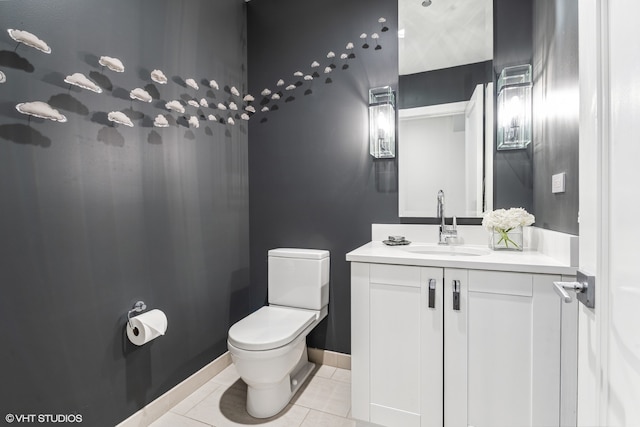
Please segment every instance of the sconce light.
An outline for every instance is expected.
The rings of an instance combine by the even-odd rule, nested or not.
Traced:
[[[497,117],[497,150],[521,149],[526,147],[532,140],[532,103],[531,99],[532,83],[532,67],[528,64],[509,67],[503,69],[498,80]]]
[[[370,146],[370,154],[376,158],[395,158],[395,137],[396,131],[395,126],[396,122],[395,105],[395,96],[390,86],[369,89],[369,122],[370,128],[369,132]]]

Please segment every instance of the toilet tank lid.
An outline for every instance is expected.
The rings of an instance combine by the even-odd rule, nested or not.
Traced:
[[[276,257],[293,258],[315,259],[317,260],[327,258],[330,256],[330,252],[326,250],[308,249],[292,248],[280,248],[269,250],[268,255]]]

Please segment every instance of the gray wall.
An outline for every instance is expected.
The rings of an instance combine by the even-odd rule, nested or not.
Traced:
[[[528,63],[533,67],[533,142],[525,150],[497,151],[494,161],[495,208],[523,207],[536,216],[536,226],[570,234],[578,234],[578,124],[578,0],[494,0],[494,62],[495,82],[504,67]],[[551,194],[551,175],[566,172],[566,193]]]
[[[398,71],[397,44],[397,2],[382,0],[329,0],[320,2],[293,0],[258,0],[248,4],[248,53],[250,72],[249,86],[252,92],[259,93],[264,87],[273,88],[280,77],[289,84],[296,81],[292,74],[297,70],[310,73],[312,60],[320,62],[319,77],[291,92],[283,90],[285,96],[276,104],[279,109],[253,116],[249,126],[251,268],[252,304],[256,307],[265,303],[267,295],[267,250],[277,247],[303,247],[327,249],[331,251],[331,279],[329,317],[309,336],[308,345],[346,353],[350,353],[350,268],[344,257],[347,252],[369,241],[371,222],[397,223],[397,169],[395,160],[375,160],[369,155],[367,101],[369,88],[386,85],[397,88]],[[338,58],[350,40],[356,45],[354,58],[345,61]],[[379,47],[369,38],[369,48],[363,48],[359,35],[379,32]],[[337,67],[326,76],[322,70],[331,62]],[[377,19],[385,16],[388,31],[383,31]],[[330,50],[338,56],[333,62],[325,57]]]
[[[282,246],[325,248],[332,251],[332,275],[330,315],[311,335],[308,342],[312,346],[343,352],[350,352],[349,266],[344,260],[344,253],[370,240],[370,224],[376,222],[397,223],[397,166],[394,160],[374,160],[368,156],[366,98],[368,88],[388,84],[395,87],[397,79],[397,48],[394,33],[397,20],[396,2],[373,1],[331,2],[302,2],[291,0],[262,0],[248,5],[249,66],[252,71],[249,81],[251,91],[257,93],[266,87],[273,89],[277,80],[283,78],[288,84],[296,82],[293,71],[311,72],[309,66],[313,60],[321,61],[320,76],[311,83],[302,81],[302,86],[291,93],[283,90],[283,100],[260,105],[277,106],[273,111],[256,115],[249,124],[251,136],[249,154],[250,178],[251,289],[248,293],[252,307],[257,308],[267,301],[267,250]],[[495,207],[523,207],[538,216],[538,226],[564,231],[561,222],[577,208],[577,199],[571,199],[567,212],[557,212],[549,221],[544,217],[559,207],[554,204],[534,204],[534,190],[540,186],[537,181],[548,173],[534,169],[534,151],[542,144],[548,146],[547,139],[538,138],[525,150],[496,152],[494,165]],[[533,13],[533,0],[494,0],[494,46],[493,77],[496,81],[500,71],[507,66],[534,62],[533,29],[550,19],[547,14]],[[357,43],[359,33],[377,31],[376,22],[379,16],[386,16],[389,31],[381,34],[381,50],[363,49]],[[357,41],[356,57],[346,62],[334,61],[337,67],[328,78],[321,71],[327,63],[326,52],[333,50],[339,56],[346,41]],[[549,164],[552,171],[558,169],[556,155],[536,159],[536,164]],[[566,158],[577,160],[576,146],[565,152]],[[537,62],[533,67],[538,79],[550,72],[545,67],[536,72]],[[563,32],[555,31],[554,40],[563,37]],[[568,7],[567,12],[574,17],[575,12]]]
[[[436,70],[399,76],[398,103],[399,108],[410,108],[442,104],[469,100],[478,84],[485,84],[493,80],[493,73],[492,60]]]
[[[332,252],[330,315],[308,339],[311,346],[350,353],[349,267],[344,254],[369,240],[371,222],[397,223],[397,168],[395,160],[373,160],[368,153],[367,91],[371,87],[397,83],[397,3],[380,0],[328,1],[262,0],[248,4],[248,24],[244,21],[244,1],[164,0],[60,1],[0,2],[1,28],[21,28],[34,32],[54,48],[50,56],[14,43],[5,35],[0,38],[0,66],[9,80],[0,86],[0,282],[0,340],[1,410],[16,413],[80,413],[88,425],[114,425],[225,351],[228,326],[267,301],[267,250],[279,246],[324,248]],[[577,181],[575,122],[538,121],[533,132],[543,132],[529,150],[496,155],[496,206],[525,206],[536,213],[539,225],[572,233],[577,205]],[[509,65],[533,61],[535,78],[545,85],[536,90],[536,99],[549,99],[554,91],[575,86],[573,47],[575,3],[522,0],[496,0],[494,73]],[[157,131],[150,124],[167,99],[187,99],[197,94],[184,86],[183,77],[216,78],[221,85],[235,85],[244,93],[247,87],[246,46],[252,72],[248,84],[254,95],[282,78],[293,84],[296,69],[309,73],[312,60],[320,61],[319,77],[284,95],[275,110],[234,126],[202,122],[200,129],[188,129],[175,113],[171,128]],[[169,323],[168,335],[137,349],[124,339],[125,313],[138,298],[167,312]],[[47,100],[70,119],[64,124],[27,119],[15,111],[16,102]],[[110,89],[99,95],[66,86],[63,77],[79,70]],[[536,190],[548,188],[550,173],[568,171],[567,194],[550,199]],[[336,67],[330,75],[323,74],[329,49],[339,56],[348,40],[356,43],[355,58],[331,61]],[[100,55],[118,56],[128,69],[122,75],[102,70],[95,64]],[[133,117],[136,128],[113,126],[106,119],[106,112],[124,109]],[[146,86],[156,98],[149,106],[129,101],[128,90]],[[148,71],[157,67],[167,72],[170,84],[149,86]],[[198,96],[217,102],[229,98],[228,87],[217,94],[201,88]],[[380,33],[379,50],[373,40],[363,49],[359,33]],[[388,32],[376,21],[386,16]]]
[[[494,89],[497,88],[497,80],[503,68],[510,66],[532,63],[532,0],[494,0],[493,20],[494,30]],[[533,203],[533,146],[531,143],[526,149],[519,150],[496,151],[494,158],[494,209],[500,208],[521,207],[535,214]]]
[[[168,129],[155,129],[150,125],[167,100],[195,96],[219,100],[230,97],[224,90],[214,95],[185,88],[182,78],[213,78],[246,91],[245,13],[243,0],[148,0],[131,2],[127,0],[45,0],[0,3],[0,66],[9,80],[0,86],[0,334],[0,408],[2,413],[82,414],[84,426],[113,426],[226,351],[227,327],[249,311],[242,297],[249,286],[247,123],[234,126],[202,122],[199,129],[187,129],[182,118]],[[166,335],[142,347],[135,347],[124,338],[126,313],[138,299],[167,313],[169,325]],[[46,100],[67,116],[68,123],[55,123],[20,115],[15,108],[16,102]],[[25,29],[45,40],[52,48],[51,56],[15,43],[8,38],[7,28]],[[61,81],[74,71],[89,74],[108,89],[102,95],[69,87]],[[96,61],[102,54],[121,58],[126,68],[124,74],[101,70]],[[133,118],[135,128],[111,125],[106,119],[106,112],[123,109]],[[150,105],[128,100],[128,90],[146,86],[156,98]],[[160,68],[169,76],[169,85],[150,85],[149,70]]]
[[[578,213],[579,201],[578,186],[579,146],[578,142],[579,120],[578,53],[578,0],[535,0],[533,4],[533,67],[534,81],[533,92],[534,114],[533,119],[534,185],[533,202],[537,226],[572,234],[578,234]],[[551,175],[566,172],[566,193],[551,193]]]

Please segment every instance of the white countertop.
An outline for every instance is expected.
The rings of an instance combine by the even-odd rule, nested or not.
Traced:
[[[522,252],[516,251],[488,251],[487,255],[471,256],[452,256],[441,254],[420,254],[407,251],[408,247],[422,246],[447,250],[447,246],[439,246],[435,244],[423,243],[413,243],[407,246],[388,246],[379,241],[372,241],[346,254],[346,260],[352,262],[376,263],[455,268],[483,270],[506,271],[548,274],[575,275],[577,268],[537,251],[526,249]],[[479,250],[488,250],[487,246],[465,245],[459,248],[467,248]]]

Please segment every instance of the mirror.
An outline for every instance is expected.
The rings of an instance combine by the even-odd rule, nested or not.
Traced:
[[[478,84],[469,101],[398,110],[399,130],[403,135],[402,148],[398,153],[399,162],[402,166],[399,170],[399,217],[435,217],[436,198],[432,195],[437,195],[440,189],[445,193],[445,215],[464,217],[476,217],[492,205],[492,187],[485,179],[483,171],[492,169],[491,164],[484,164],[493,158],[492,153],[483,151],[493,145],[484,145],[485,135],[487,140],[492,140],[493,126],[485,126],[485,121],[492,124],[492,108],[487,108],[485,117],[485,97],[491,99],[491,93],[486,94],[484,84]],[[487,91],[493,91],[491,84]]]
[[[398,118],[399,217],[436,217],[436,195],[441,188],[445,193],[445,216],[478,217],[487,209],[492,209],[493,113],[493,96],[492,81],[493,29],[493,0],[399,0],[399,59]]]

